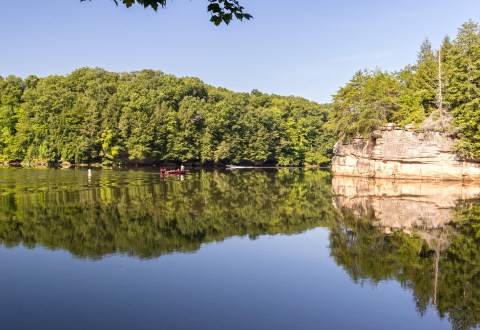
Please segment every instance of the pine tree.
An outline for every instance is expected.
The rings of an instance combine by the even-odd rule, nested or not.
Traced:
[[[460,152],[468,156],[480,156],[480,41],[479,28],[478,24],[472,21],[468,21],[460,28],[457,36],[453,43],[453,47],[451,57],[451,75],[447,92],[451,108],[451,111],[455,118],[455,123],[461,130],[463,136],[458,146]]]
[[[415,74],[411,83],[411,91],[416,99],[420,102],[420,107],[423,112],[423,118],[427,118],[433,111],[437,109],[438,74],[438,62],[437,57],[432,48],[431,42],[427,39],[422,43],[418,57]]]

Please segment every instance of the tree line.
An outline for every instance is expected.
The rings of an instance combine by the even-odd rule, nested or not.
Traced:
[[[457,138],[457,151],[465,157],[480,157],[480,30],[477,23],[469,21],[461,26],[455,39],[445,38],[437,51],[427,39],[421,45],[416,63],[396,72],[388,72],[378,69],[357,71],[349,82],[335,93],[332,103],[322,105],[299,97],[270,95],[254,90],[250,93],[238,93],[208,85],[196,78],[179,78],[159,71],[147,70],[125,73],[116,73],[97,68],[81,68],[65,76],[54,75],[42,78],[31,76],[24,79],[14,76],[0,77],[0,162],[8,163],[13,162],[55,164],[60,162],[118,164],[158,164],[167,162],[209,164],[242,164],[315,165],[329,163],[335,139],[346,140],[359,136],[372,137],[372,132],[388,123],[403,126],[410,123],[415,129],[443,131]]]
[[[448,36],[444,38],[439,48],[435,50],[428,39],[422,43],[416,63],[396,72],[386,72],[379,69],[358,71],[346,85],[338,90],[333,99],[333,107],[329,124],[332,130],[338,133],[340,139],[350,139],[357,136],[369,137],[373,131],[388,123],[394,123],[401,126],[410,124],[419,129],[444,131],[458,138],[457,148],[460,154],[473,157],[480,156],[480,80],[480,36],[478,24],[469,20],[461,26],[455,39],[451,40]]]
[[[126,73],[116,73],[97,68],[81,68],[65,76],[54,75],[43,78],[31,76],[24,79],[13,76],[0,79],[0,161],[47,164],[56,164],[60,162],[118,164],[151,164],[167,162],[196,162],[204,164],[223,163],[271,164],[288,165],[319,164],[328,162],[333,144],[333,134],[327,132],[324,126],[328,118],[328,105],[321,105],[299,97],[268,95],[255,90],[250,93],[237,93],[205,84],[199,79],[190,77],[180,78],[158,71],[148,70]]]

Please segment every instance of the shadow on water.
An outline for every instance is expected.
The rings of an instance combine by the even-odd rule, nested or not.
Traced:
[[[418,313],[423,316],[429,307],[434,307],[442,318],[447,317],[454,329],[468,329],[480,326],[480,226],[480,205],[478,199],[480,192],[480,187],[459,182],[394,182],[386,180],[372,180],[334,177],[332,181],[333,202],[339,213],[338,221],[331,227],[330,240],[331,254],[339,265],[343,267],[356,283],[376,285],[380,281],[393,279],[412,292]]]

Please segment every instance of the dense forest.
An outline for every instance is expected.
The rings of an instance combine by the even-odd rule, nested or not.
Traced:
[[[157,71],[147,70],[128,73],[112,73],[102,69],[81,68],[66,76],[49,76],[42,79],[32,75],[24,79],[12,76],[0,79],[0,161],[45,164],[56,164],[60,162],[83,163],[123,164],[127,163],[146,164],[169,162],[227,163],[272,164],[287,165],[318,164],[328,162],[333,144],[333,135],[327,132],[323,127],[328,118],[328,107],[297,97],[285,97],[263,94],[255,90],[250,93],[235,93],[222,88],[212,87],[195,78],[180,78]]]
[[[455,39],[445,37],[439,49],[435,50],[428,39],[422,43],[416,64],[408,66],[398,72],[384,72],[379,69],[358,71],[346,85],[338,90],[333,99],[333,107],[329,125],[333,131],[338,132],[341,139],[349,139],[356,136],[370,136],[373,131],[388,123],[392,123],[402,126],[410,123],[416,129],[442,131],[459,138],[457,146],[459,152],[466,156],[480,157],[480,36],[478,24],[469,20],[461,26]]]
[[[437,51],[427,39],[422,43],[416,63],[396,72],[386,72],[379,69],[358,71],[347,84],[334,94],[332,104],[321,105],[299,97],[268,95],[255,90],[250,93],[238,93],[208,85],[196,78],[180,78],[153,70],[125,73],[115,73],[96,68],[81,68],[66,76],[30,77],[23,79],[14,76],[0,77],[0,163],[20,162],[34,164],[82,163],[125,164],[158,164],[166,162],[208,164],[238,164],[315,165],[329,163],[335,139],[344,140],[359,136],[371,137],[373,131],[390,122],[399,126],[410,125],[416,129],[441,131],[458,138],[457,149],[460,154],[469,157],[480,157],[480,30],[477,23],[469,21],[460,27],[455,39],[445,38]]]

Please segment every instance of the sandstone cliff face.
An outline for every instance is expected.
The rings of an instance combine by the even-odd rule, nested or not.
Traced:
[[[376,140],[356,139],[347,144],[337,143],[334,149],[334,156],[332,162],[332,170],[335,175],[354,176],[378,178],[448,180],[480,180],[480,164],[459,159],[454,150],[454,140],[450,137],[438,132],[431,132],[425,133],[396,129],[375,132]]]

